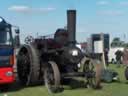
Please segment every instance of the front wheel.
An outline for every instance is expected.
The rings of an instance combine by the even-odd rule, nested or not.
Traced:
[[[85,72],[87,81],[87,84],[90,85],[88,86],[93,88],[96,89],[101,88],[101,70],[102,72],[101,62],[98,60],[87,59],[89,60],[85,61],[83,68],[83,72]]]
[[[50,93],[55,93],[60,91],[60,72],[56,63],[52,61],[49,61],[47,66],[44,70],[44,77],[45,85]]]

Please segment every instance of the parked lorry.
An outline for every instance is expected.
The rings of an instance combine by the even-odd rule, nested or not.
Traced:
[[[15,62],[15,56],[14,52],[15,54],[14,50],[16,42],[14,44],[15,39],[14,41],[13,32],[13,28],[15,28],[16,33],[19,33],[19,29],[8,23],[1,17],[0,18],[0,86],[2,85],[13,84],[11,83],[15,82],[14,68],[13,69]]]

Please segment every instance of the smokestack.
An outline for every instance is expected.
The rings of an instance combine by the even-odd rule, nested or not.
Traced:
[[[69,46],[75,46],[76,42],[76,10],[67,10],[67,24],[68,38]]]

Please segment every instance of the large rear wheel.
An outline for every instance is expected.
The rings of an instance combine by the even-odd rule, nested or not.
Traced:
[[[34,47],[28,45],[24,45],[19,51],[17,59],[17,71],[19,79],[23,86],[24,85],[34,85],[38,83],[39,79],[39,68],[40,68],[38,55]]]
[[[31,68],[30,64],[30,60],[28,56],[28,53],[24,54],[25,53],[20,53],[20,54],[17,59],[17,70],[19,79],[22,84],[25,85],[27,84],[29,75],[30,73],[30,66]]]

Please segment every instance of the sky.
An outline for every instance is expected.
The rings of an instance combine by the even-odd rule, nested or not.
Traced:
[[[26,36],[31,35],[34,37],[41,35],[41,36],[49,34],[54,34],[57,28],[63,28],[65,27],[67,23],[66,12],[67,9],[76,9],[77,11],[77,28],[76,26],[77,32],[77,40],[78,42],[82,42],[86,41],[87,38],[89,38],[90,34],[95,33],[101,33],[101,32],[105,33],[109,33],[112,40],[115,37],[119,37],[123,40],[124,40],[128,41],[128,0],[0,0],[1,1],[0,6],[0,16],[1,16],[6,19],[5,20],[13,25],[16,25],[20,27],[20,31],[21,40],[23,41]]]

